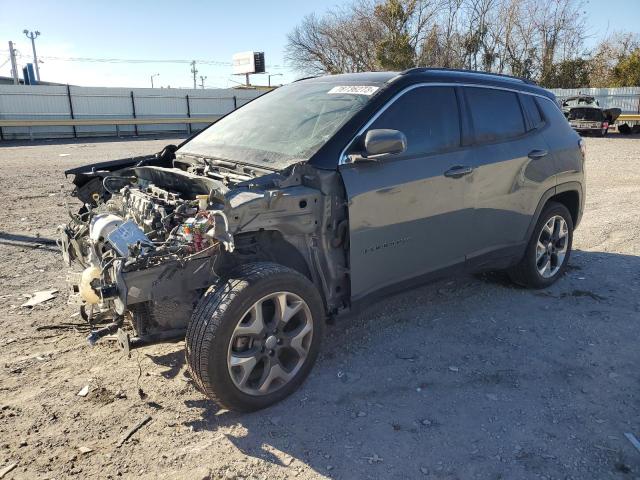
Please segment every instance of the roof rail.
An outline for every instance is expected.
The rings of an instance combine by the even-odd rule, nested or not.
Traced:
[[[527,84],[538,85],[534,81],[521,77],[504,74],[480,71],[460,69],[441,68],[431,67],[415,67],[406,70],[400,73],[402,75],[414,73],[424,73],[442,71],[442,72],[463,73],[498,77],[503,78],[520,81]]]
[[[292,82],[290,83],[294,83],[310,79],[316,78],[320,77],[317,75],[313,75],[311,76],[303,77],[295,80]]]

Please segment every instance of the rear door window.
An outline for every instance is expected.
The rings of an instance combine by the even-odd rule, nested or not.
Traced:
[[[453,87],[418,87],[407,92],[389,106],[373,123],[369,129],[394,129],[403,132],[407,138],[407,148],[406,155],[435,153],[460,146],[460,121],[456,95]]]
[[[517,94],[512,92],[487,88],[466,87],[465,93],[473,124],[476,141],[482,143],[502,141],[524,134],[525,130],[524,120]]]

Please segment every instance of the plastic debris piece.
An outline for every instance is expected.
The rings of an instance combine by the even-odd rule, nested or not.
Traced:
[[[23,307],[32,307],[34,306],[55,298],[58,291],[56,288],[51,290],[39,291],[34,293],[34,295],[29,298],[26,302],[21,305]]]

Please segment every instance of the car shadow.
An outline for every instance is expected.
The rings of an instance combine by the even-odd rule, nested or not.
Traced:
[[[180,350],[164,354],[155,354],[145,353],[146,357],[154,363],[159,366],[167,367],[168,369],[161,372],[160,374],[167,379],[174,379],[182,371],[185,365],[185,359],[184,350],[180,348]]]
[[[603,459],[594,477],[611,475],[621,462],[635,470],[640,467],[624,444],[612,441],[614,430],[595,431],[581,419],[632,418],[635,402],[619,402],[617,392],[602,388],[600,379],[631,372],[637,345],[634,334],[639,305],[632,293],[637,290],[640,257],[604,252],[575,251],[566,275],[550,288],[535,291],[513,286],[502,272],[466,275],[440,281],[387,298],[354,315],[338,320],[327,332],[320,357],[309,379],[297,392],[280,403],[259,412],[244,414],[225,411],[199,393],[184,402],[195,414],[183,424],[195,431],[219,431],[241,454],[290,469],[301,463],[328,477],[353,478],[435,478],[519,478],[535,475],[581,476],[582,471],[573,460],[576,446]],[[588,368],[578,360],[586,345],[597,345],[599,357],[592,355]],[[171,365],[170,374],[175,372],[177,357],[168,355],[155,363]],[[565,442],[565,431],[571,431],[577,442]]]
[[[56,240],[51,238],[32,236],[17,234],[13,234],[5,232],[0,232],[0,244],[14,247],[27,248],[38,248],[42,250],[54,251],[58,252],[60,251],[56,244]]]

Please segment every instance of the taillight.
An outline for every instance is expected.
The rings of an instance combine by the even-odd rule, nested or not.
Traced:
[[[586,160],[586,144],[584,140],[582,139],[579,140],[579,145],[583,160]]]

